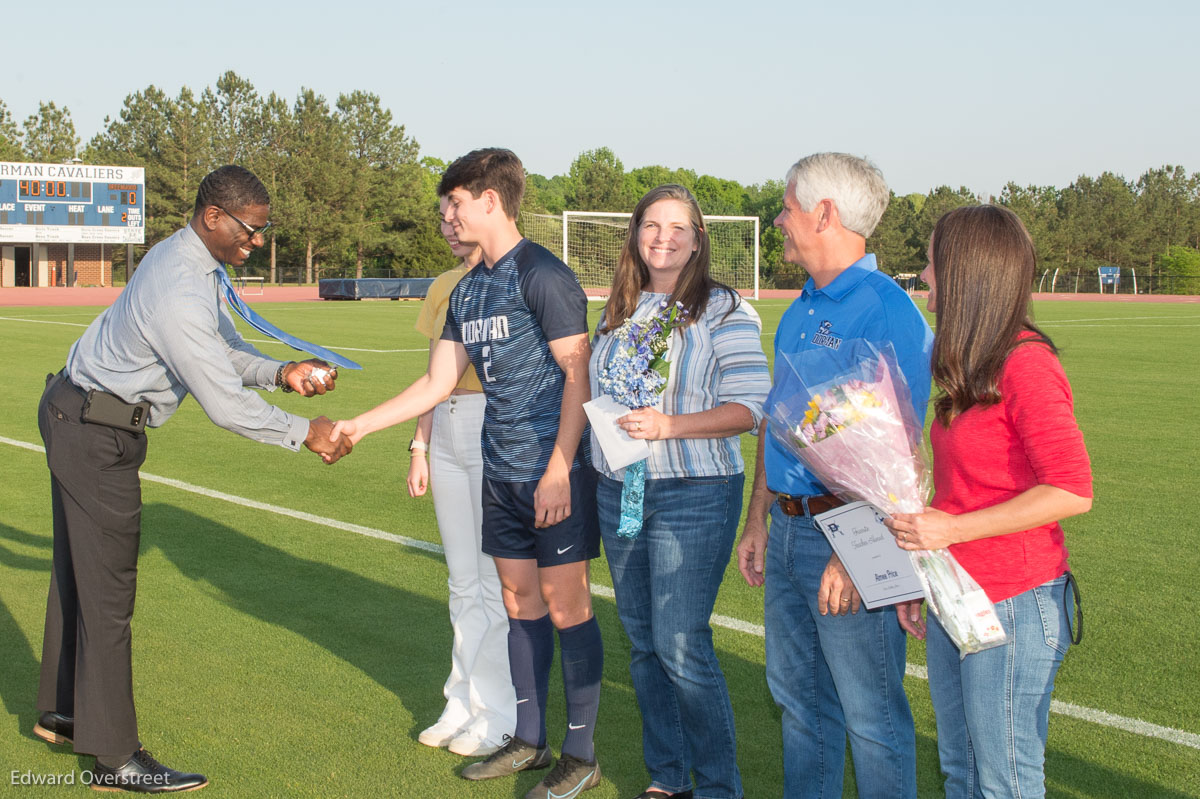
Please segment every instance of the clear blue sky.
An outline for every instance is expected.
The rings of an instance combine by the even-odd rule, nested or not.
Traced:
[[[502,145],[514,149],[532,172],[562,174],[580,151],[606,145],[630,168],[651,164],[687,168],[748,183],[781,177],[793,160],[812,151],[835,149],[871,156],[899,194],[946,184],[997,193],[1007,181],[1064,186],[1079,175],[1111,170],[1133,180],[1146,169],[1169,163],[1200,171],[1197,35],[1200,6],[1195,0],[1143,0],[1133,3],[1059,1],[990,3],[986,13],[960,2],[679,2],[611,0],[604,2],[322,2],[58,2],[5,4],[0,94],[18,123],[48,100],[69,108],[84,143],[118,113],[126,96],[153,83],[174,97],[185,84],[198,93],[231,68],[263,93],[276,92],[292,101],[303,85],[329,98],[357,89],[375,92],[426,154],[450,159],[476,146]]]

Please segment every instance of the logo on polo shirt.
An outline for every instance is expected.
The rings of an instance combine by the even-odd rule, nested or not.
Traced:
[[[835,335],[831,333],[832,323],[828,320],[823,320],[818,327],[818,332],[813,336],[812,341],[814,345],[826,347],[834,350],[838,350],[843,340],[842,337]]]

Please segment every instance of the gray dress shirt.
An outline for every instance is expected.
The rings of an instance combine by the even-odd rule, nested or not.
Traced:
[[[214,258],[189,224],[149,250],[116,301],[95,319],[71,349],[67,359],[67,375],[79,388],[103,390],[131,403],[146,400],[151,404],[148,426],[157,427],[165,423],[189,392],[193,396],[216,425],[254,440],[298,451],[308,433],[309,421],[269,405],[251,386],[271,391],[280,361],[265,356],[241,338],[219,296],[217,271],[225,267]]]

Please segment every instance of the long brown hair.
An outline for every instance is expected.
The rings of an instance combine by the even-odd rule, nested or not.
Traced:
[[[946,426],[957,416],[975,405],[986,406],[1000,402],[998,380],[1005,360],[1017,345],[1037,341],[1057,352],[1049,337],[1034,324],[1031,314],[1031,291],[1036,269],[1036,252],[1031,238],[1016,213],[995,205],[958,207],[939,218],[932,235],[932,261],[936,290],[935,309],[937,323],[931,363],[933,379],[940,390],[934,405],[937,420]],[[1022,331],[1030,331],[1035,335],[1018,338]]]
[[[689,323],[699,319],[706,309],[711,291],[717,287],[730,293],[732,302],[730,312],[736,307],[741,298],[733,289],[713,279],[710,272],[711,248],[702,213],[695,198],[687,188],[676,184],[665,184],[648,191],[637,204],[630,219],[627,235],[614,275],[613,285],[604,312],[603,321],[597,332],[606,333],[620,327],[636,310],[641,293],[649,283],[650,273],[640,254],[638,242],[640,226],[648,209],[658,201],[667,199],[679,201],[688,208],[689,217],[698,246],[681,273],[668,302],[680,302],[687,311]]]

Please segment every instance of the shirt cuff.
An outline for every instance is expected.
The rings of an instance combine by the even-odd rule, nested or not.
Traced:
[[[287,362],[285,361],[264,360],[258,367],[256,374],[256,378],[255,385],[272,392],[277,389],[274,382],[276,374],[280,365]]]
[[[310,423],[308,419],[300,416],[288,414],[289,429],[281,443],[282,446],[293,451],[299,451],[309,433]]]

